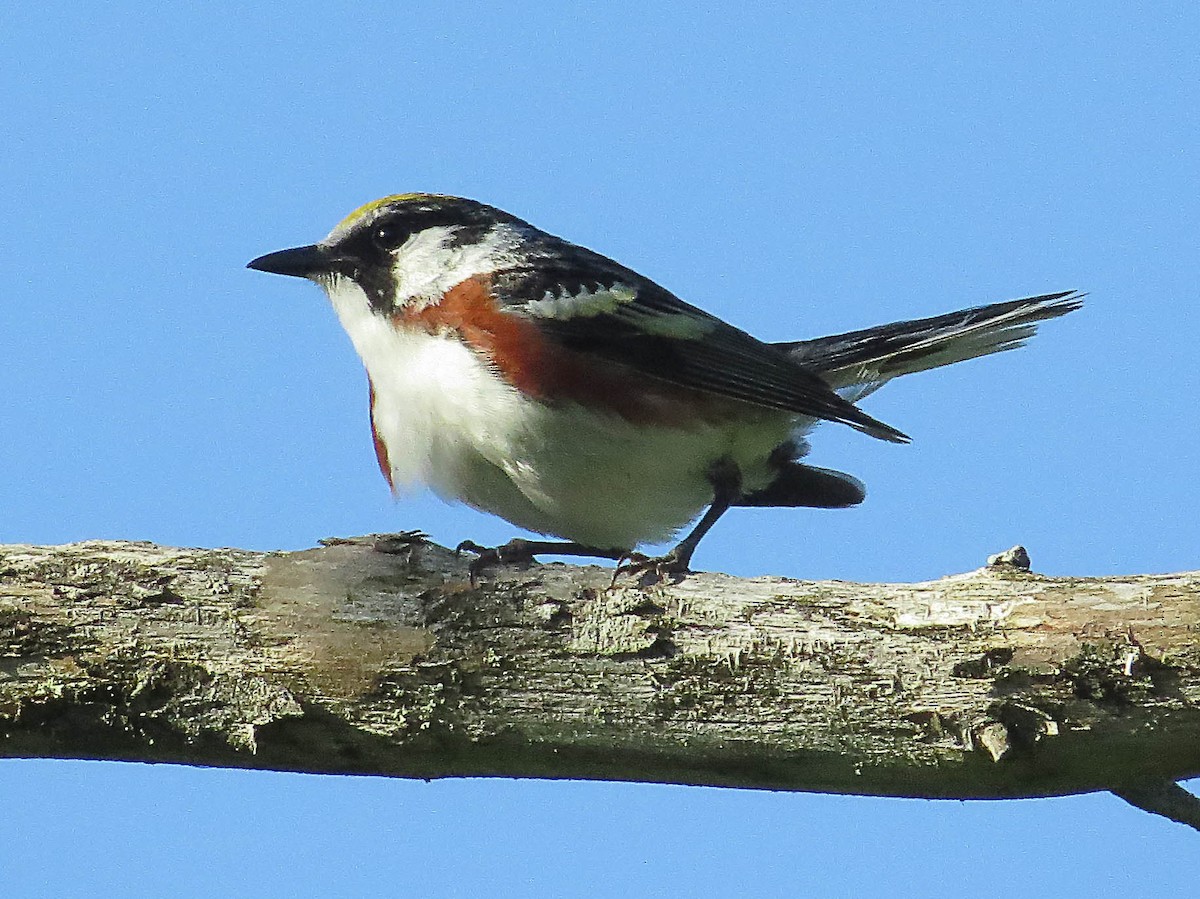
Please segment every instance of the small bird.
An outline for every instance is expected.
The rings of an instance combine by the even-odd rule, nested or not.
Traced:
[[[517,539],[488,549],[467,541],[459,547],[476,553],[472,575],[487,566],[552,553],[618,559],[618,569],[685,573],[701,538],[730,507],[850,507],[865,499],[864,484],[849,474],[804,464],[808,432],[821,420],[842,423],[881,440],[905,444],[910,438],[854,405],[894,377],[1014,348],[1034,334],[1037,323],[1079,309],[1083,296],[1075,291],[1057,292],[805,341],[766,343],[681,300],[660,285],[605,256],[552,235],[498,208],[464,198],[416,192],[386,197],[354,210],[320,243],[269,253],[248,263],[250,269],[311,279],[323,288],[367,369],[374,445],[379,465],[392,490],[423,482],[445,499],[461,501],[556,541]],[[636,548],[668,541],[699,515],[697,524],[664,556],[649,559]]]

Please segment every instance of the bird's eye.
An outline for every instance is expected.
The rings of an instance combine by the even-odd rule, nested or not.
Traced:
[[[382,249],[389,251],[393,250],[402,245],[409,235],[409,230],[395,222],[384,222],[377,226],[372,235],[373,242]]]

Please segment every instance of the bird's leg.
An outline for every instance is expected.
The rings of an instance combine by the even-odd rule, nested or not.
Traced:
[[[691,531],[673,548],[663,556],[653,558],[633,553],[626,555],[614,574],[614,583],[621,573],[652,573],[660,577],[669,574],[687,573],[691,559],[699,543],[722,515],[741,498],[741,473],[735,463],[726,456],[713,464],[707,475],[714,491],[713,501],[703,516]]]
[[[613,580],[624,573],[649,573],[658,576],[688,572],[692,557],[699,543],[722,515],[741,498],[741,474],[735,463],[726,457],[713,463],[707,475],[714,492],[713,501],[695,527],[669,552],[659,557],[647,557],[629,550],[601,548],[572,542],[534,541],[516,538],[499,547],[484,547],[466,540],[456,548],[456,552],[470,551],[477,554],[469,568],[472,585],[480,573],[491,566],[526,563],[534,560],[536,555],[551,554],[614,559],[618,561]]]
[[[620,560],[628,557],[629,551],[615,548],[601,548],[568,541],[535,541],[515,538],[507,543],[497,547],[485,547],[468,540],[460,543],[456,549],[456,553],[468,551],[476,554],[469,567],[471,581],[474,585],[477,575],[491,566],[526,563],[534,560],[534,556],[546,554],[593,557]]]

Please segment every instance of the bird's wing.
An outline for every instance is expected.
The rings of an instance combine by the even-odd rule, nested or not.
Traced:
[[[609,259],[572,245],[569,253],[533,260],[530,264],[501,270],[492,274],[492,290],[505,311],[534,319],[547,337],[572,350],[620,363],[648,377],[760,406],[845,423],[872,436],[895,442],[908,442],[907,435],[871,417],[837,394],[821,377],[780,349],[764,343],[679,299],[664,288]]]

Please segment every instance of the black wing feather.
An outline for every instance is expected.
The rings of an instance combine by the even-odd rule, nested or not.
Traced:
[[[535,315],[546,334],[566,347],[626,365],[650,377],[764,407],[845,423],[870,435],[894,442],[908,442],[908,436],[863,412],[839,395],[816,373],[790,356],[785,350],[762,342],[681,300],[662,287],[614,261],[586,249],[562,242],[528,264],[495,272],[492,286],[501,302],[516,312],[534,314],[529,304],[543,299],[609,289],[619,284],[635,292],[635,298],[608,311],[563,315]],[[685,321],[687,334],[654,333],[649,324]]]

